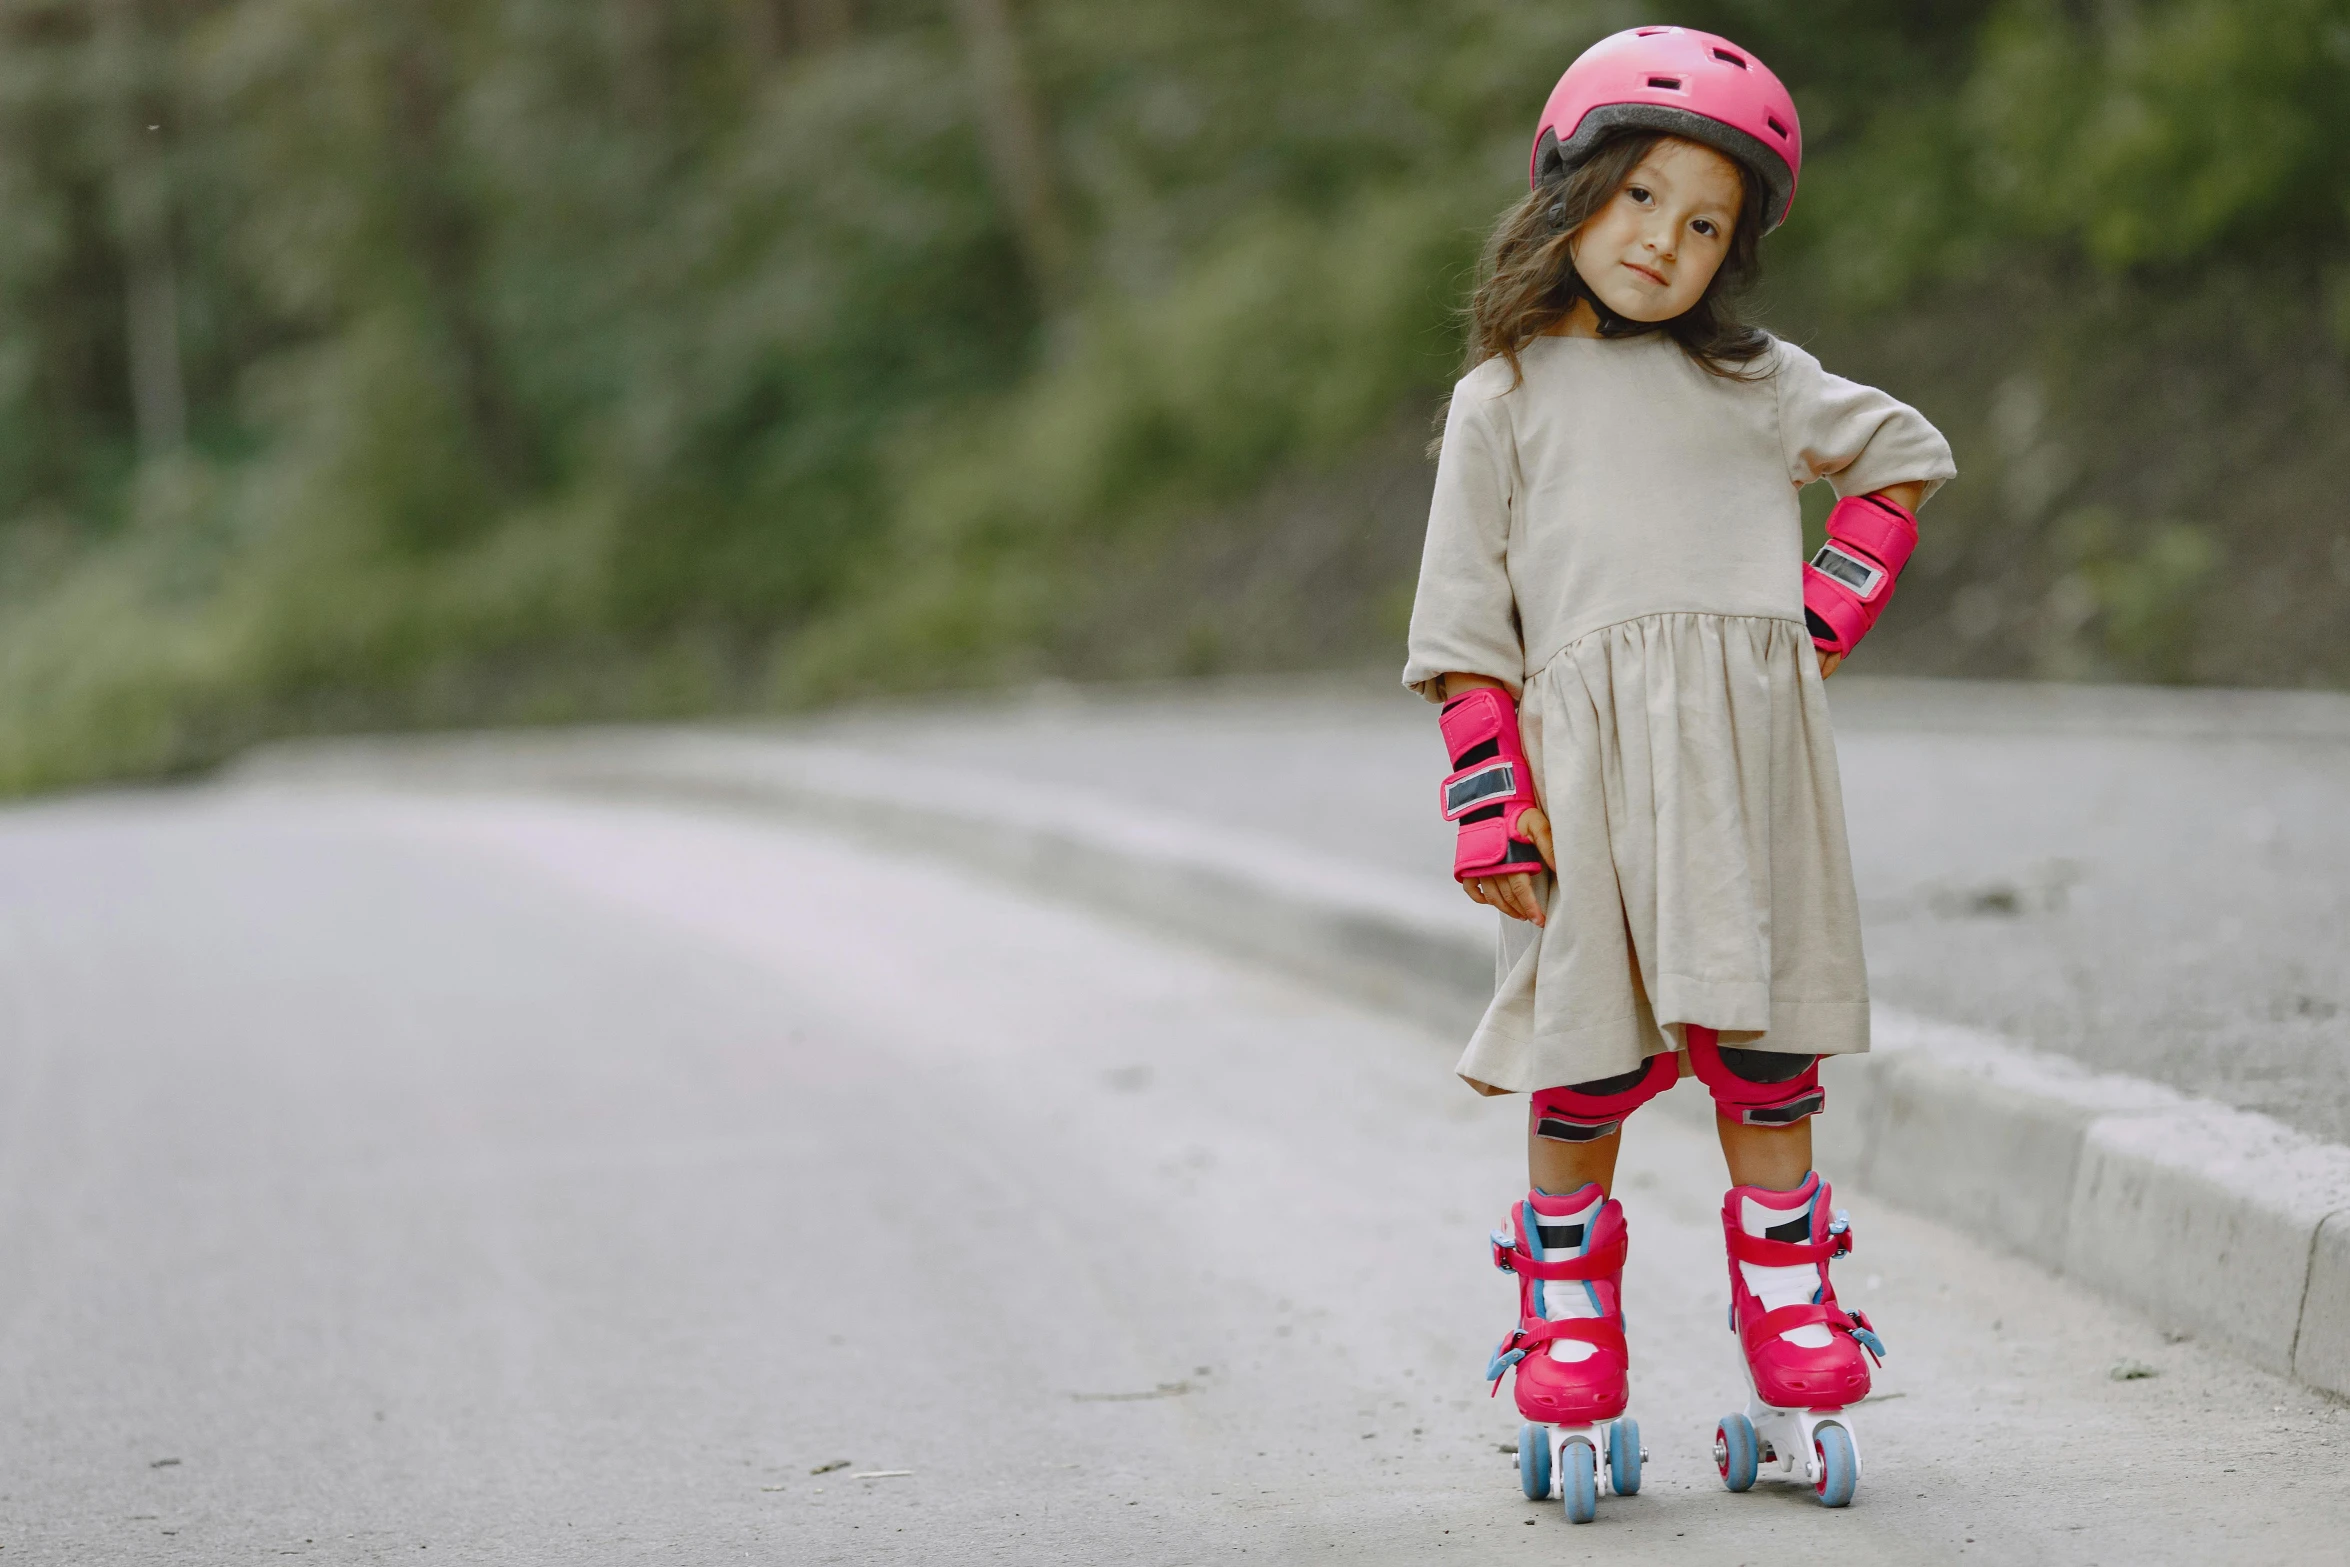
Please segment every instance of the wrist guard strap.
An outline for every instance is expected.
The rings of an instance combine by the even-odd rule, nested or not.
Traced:
[[[1918,532],[1915,515],[1880,495],[1840,498],[1827,517],[1828,541],[1804,568],[1804,596],[1807,627],[1821,655],[1849,654],[1875,625],[1916,545]]]
[[[1522,745],[1515,702],[1502,690],[1480,687],[1448,702],[1441,711],[1440,727],[1454,771],[1442,782],[1439,806],[1444,819],[1458,823],[1455,870],[1456,880],[1545,870],[1536,845],[1521,833],[1519,823],[1525,811],[1537,803],[1531,773]]]

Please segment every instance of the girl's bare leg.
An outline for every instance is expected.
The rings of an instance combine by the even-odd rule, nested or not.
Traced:
[[[1717,1116],[1717,1131],[1733,1184],[1785,1191],[1801,1186],[1812,1168],[1812,1142],[1809,1118],[1790,1127],[1774,1128],[1750,1126]],[[1612,1171],[1613,1155],[1611,1148],[1609,1163]]]
[[[1612,1195],[1612,1185],[1622,1133],[1620,1129],[1587,1142],[1572,1143],[1528,1135],[1528,1166],[1531,1185],[1540,1191],[1561,1196],[1570,1193],[1596,1181],[1604,1193]]]
[[[1808,1120],[1786,1128],[1752,1127],[1717,1116],[1717,1130],[1732,1184],[1757,1186],[1773,1190],[1791,1190],[1801,1185],[1812,1168],[1812,1139]],[[1585,1143],[1568,1143],[1529,1135],[1528,1164],[1530,1183],[1541,1191],[1564,1194],[1596,1181],[1610,1195],[1623,1134],[1619,1131]]]

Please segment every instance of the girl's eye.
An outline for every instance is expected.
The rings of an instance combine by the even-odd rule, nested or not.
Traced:
[[[1695,221],[1692,226],[1695,231],[1704,237],[1713,237],[1718,231],[1713,223],[1709,220],[1700,219]]]
[[[1645,204],[1651,199],[1649,191],[1644,187],[1633,185],[1625,187],[1625,193],[1630,199]]]

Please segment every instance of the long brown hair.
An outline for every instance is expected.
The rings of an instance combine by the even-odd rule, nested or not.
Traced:
[[[1521,350],[1559,324],[1589,292],[1575,271],[1569,246],[1574,232],[1619,191],[1639,163],[1666,135],[1627,129],[1606,138],[1572,173],[1536,188],[1504,213],[1487,241],[1471,303],[1464,373],[1497,356],[1509,362],[1516,382],[1522,382]],[[1604,337],[1664,332],[1709,373],[1739,380],[1769,345],[1767,334],[1736,316],[1732,301],[1759,276],[1759,247],[1767,194],[1756,174],[1739,163],[1743,197],[1724,260],[1699,301],[1682,315],[1657,323],[1635,323],[1616,316],[1594,299]]]

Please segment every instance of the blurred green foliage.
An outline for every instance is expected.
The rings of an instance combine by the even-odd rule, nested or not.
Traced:
[[[1651,13],[1601,0],[1253,0],[12,0],[0,25],[0,788],[194,768],[272,733],[762,710],[872,690],[1353,660],[1390,654],[1412,564],[1425,412],[1456,369],[1456,312],[1482,228],[1519,187],[1531,114],[1577,49]],[[1923,406],[1955,437],[1962,466],[1877,644],[1879,667],[2073,677],[2350,683],[2350,540],[2331,476],[2350,439],[2350,0],[1925,0],[1714,1],[1673,17],[1744,39],[1795,87],[1812,151],[1794,221],[1770,246],[1767,320]]]

